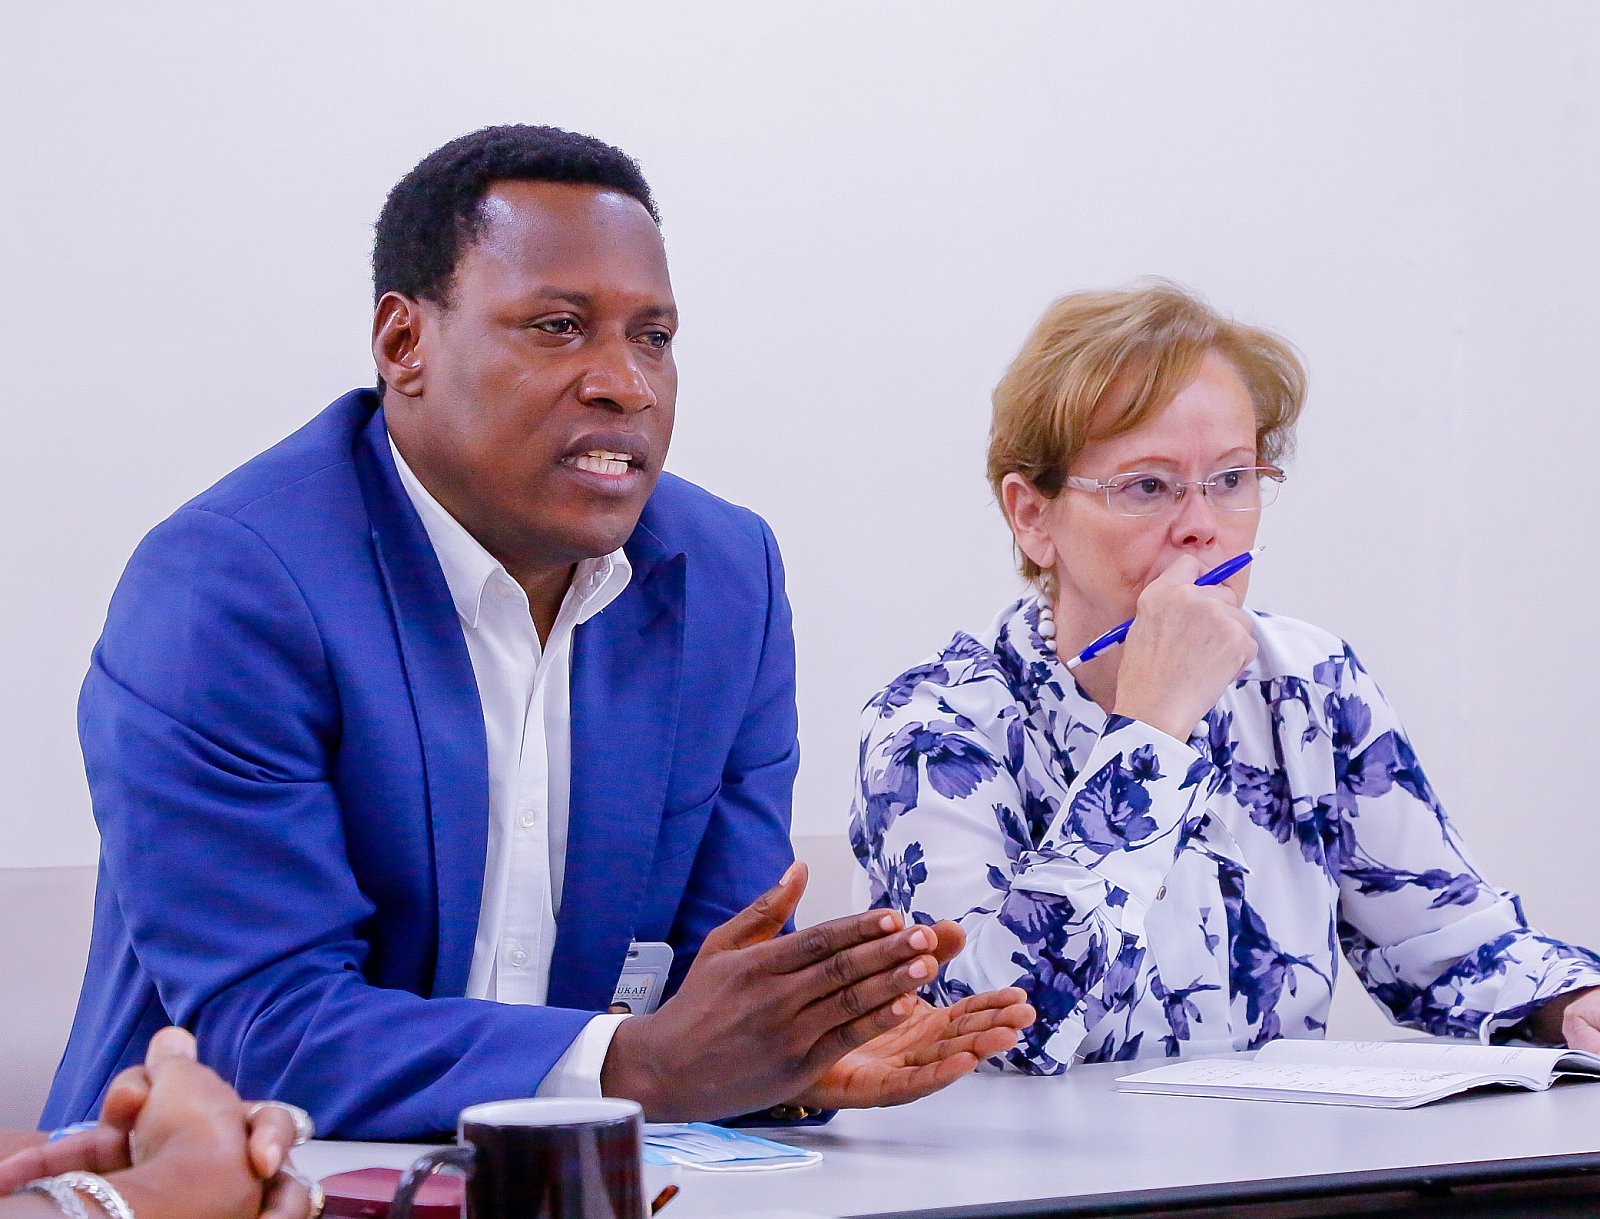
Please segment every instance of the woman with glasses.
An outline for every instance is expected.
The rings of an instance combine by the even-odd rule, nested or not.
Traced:
[[[1248,1049],[1275,1038],[1323,1036],[1340,950],[1394,1019],[1435,1033],[1483,1039],[1518,1035],[1600,1049],[1600,957],[1530,929],[1514,896],[1487,883],[1470,862],[1383,694],[1342,639],[1306,623],[1243,609],[1249,566],[1217,586],[1196,586],[1201,575],[1253,549],[1262,511],[1276,497],[1306,386],[1295,352],[1275,335],[1230,321],[1171,284],[1068,296],[1050,307],[995,392],[988,472],[1032,589],[976,637],[959,632],[935,657],[896,678],[866,706],[850,837],[876,902],[920,921],[959,920],[967,943],[932,987],[943,1001],[1012,984],[1025,988],[1040,1017],[1007,1058],[1019,1070],[1050,1074],[1082,1061]],[[1077,664],[1086,645],[1131,618],[1125,641]]]

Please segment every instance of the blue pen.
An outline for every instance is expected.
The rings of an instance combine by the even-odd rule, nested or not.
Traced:
[[[1066,661],[1065,665],[1068,670],[1073,670],[1112,646],[1123,642],[1134,620],[1130,619],[1096,638],[1074,657]],[[1213,586],[1223,583],[1248,565],[1265,547],[1259,546],[1251,550],[1230,559],[1199,576],[1195,582],[1196,586]]]

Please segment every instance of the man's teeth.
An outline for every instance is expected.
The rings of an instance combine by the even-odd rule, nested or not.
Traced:
[[[591,451],[573,459],[574,466],[585,471],[611,475],[620,475],[626,473],[630,467],[630,455],[605,451]]]

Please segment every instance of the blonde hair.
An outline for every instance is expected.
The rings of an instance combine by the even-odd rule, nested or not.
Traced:
[[[1193,379],[1206,355],[1214,351],[1236,368],[1248,390],[1255,408],[1257,459],[1276,464],[1288,456],[1306,391],[1306,373],[1294,349],[1276,334],[1232,321],[1175,283],[1156,279],[1125,290],[1079,292],[1058,299],[1045,312],[994,391],[987,474],[998,500],[1005,475],[1016,472],[1052,499],[1060,491],[1069,466],[1089,440],[1123,435],[1157,415]],[[1023,553],[1020,558],[1023,577],[1038,586],[1045,572]]]

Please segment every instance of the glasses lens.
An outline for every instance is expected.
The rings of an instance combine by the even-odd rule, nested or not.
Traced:
[[[1282,481],[1282,474],[1274,477],[1264,472],[1259,474],[1256,481],[1259,495],[1259,501],[1262,506],[1270,505],[1278,498]]]
[[[1251,466],[1218,471],[1208,479],[1208,495],[1214,506],[1222,510],[1237,511],[1249,511],[1259,509],[1263,503],[1264,480],[1260,478],[1256,469]]]
[[[1155,475],[1133,474],[1118,477],[1107,486],[1107,500],[1114,511],[1127,516],[1146,516],[1169,508],[1174,501],[1173,488],[1167,480]]]

